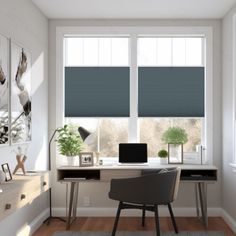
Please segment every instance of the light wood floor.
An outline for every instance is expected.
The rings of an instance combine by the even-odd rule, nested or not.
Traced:
[[[110,217],[80,217],[73,223],[70,230],[75,231],[102,231],[111,232],[112,226],[113,228],[114,218]],[[155,230],[155,226],[153,218],[147,216],[146,222],[146,226],[144,227],[141,226],[141,219],[136,217],[121,217],[118,226],[118,230],[127,231],[151,231]],[[177,224],[180,231],[204,231],[206,230],[202,224],[197,218],[193,217],[176,217]],[[40,227],[32,236],[50,236],[56,231],[65,231],[65,223],[55,219],[56,220],[52,220],[49,226],[45,224]],[[230,229],[221,217],[209,217],[209,224],[208,231],[224,231],[227,236],[236,236]],[[171,221],[169,217],[161,217],[160,221],[161,231],[173,231]]]

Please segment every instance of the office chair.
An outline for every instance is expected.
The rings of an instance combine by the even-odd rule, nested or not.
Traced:
[[[156,233],[157,236],[160,236],[160,232],[158,210],[158,205],[167,205],[170,213],[175,232],[178,233],[178,229],[175,220],[172,209],[171,204],[177,197],[181,168],[172,168],[170,169],[155,170],[147,171],[143,171],[143,175],[139,177],[134,178],[118,179],[111,179],[111,185],[109,194],[109,198],[115,200],[119,201],[119,205],[117,211],[116,217],[113,228],[112,236],[115,236],[121,210],[126,209],[139,209],[143,210],[142,221],[143,226],[145,222],[145,210],[153,211],[155,215]]]

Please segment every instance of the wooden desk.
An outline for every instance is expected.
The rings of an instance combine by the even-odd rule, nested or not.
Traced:
[[[146,170],[155,170],[163,168],[169,168],[178,166],[176,165],[169,165],[151,164],[149,165],[109,165],[86,167],[72,167],[62,166],[57,169],[57,177],[59,182],[66,183],[70,182],[70,193],[69,212],[67,222],[66,229],[70,229],[72,210],[74,218],[76,217],[76,213],[77,203],[78,194],[79,182],[110,182],[111,179],[118,178],[128,178],[141,176],[142,172]],[[179,165],[181,168],[181,175],[180,180],[183,182],[190,182],[195,184],[195,189],[196,205],[197,215],[200,219],[199,203],[200,204],[201,214],[203,222],[206,227],[208,226],[207,207],[207,184],[217,181],[217,167],[210,165]]]
[[[1,220],[17,210],[18,209],[28,204],[44,192],[50,188],[50,183],[49,172],[36,172],[38,173],[33,173],[29,175],[13,175],[13,180],[0,185],[1,192],[0,193],[0,220]]]

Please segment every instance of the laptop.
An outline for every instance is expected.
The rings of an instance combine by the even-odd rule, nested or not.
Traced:
[[[119,146],[119,164],[124,165],[148,165],[147,144],[145,143],[120,143]]]

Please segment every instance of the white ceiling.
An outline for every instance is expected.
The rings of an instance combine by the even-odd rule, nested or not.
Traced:
[[[222,18],[227,12],[236,2],[236,0],[32,0],[35,4],[48,18],[55,19],[132,19],[156,19],[154,18],[163,19],[207,19]]]

